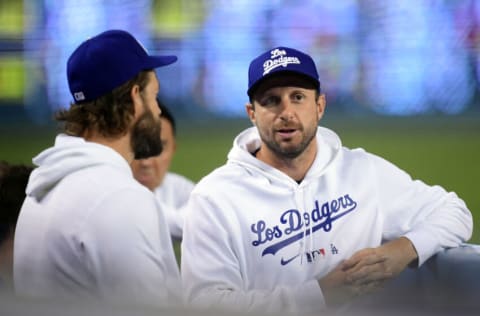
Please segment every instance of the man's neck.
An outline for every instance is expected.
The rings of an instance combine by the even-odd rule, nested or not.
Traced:
[[[316,155],[316,143],[310,146],[301,154],[297,157],[294,158],[280,157],[269,150],[263,144],[260,149],[256,153],[256,158],[273,167],[281,171],[286,174],[298,183],[300,183],[304,178],[306,174],[312,165]]]
[[[110,137],[106,137],[95,131],[87,131],[82,137],[87,141],[97,143],[111,148],[116,151],[130,164],[134,158],[134,154],[132,148],[131,149],[130,135],[129,133],[115,138]]]

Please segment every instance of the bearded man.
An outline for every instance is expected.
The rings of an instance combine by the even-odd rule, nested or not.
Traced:
[[[159,210],[153,194],[133,178],[130,165],[133,160],[158,155],[162,149],[160,134],[160,111],[156,101],[160,86],[154,69],[176,62],[177,56],[151,56],[131,34],[122,30],[108,30],[81,43],[68,59],[67,72],[69,88],[74,99],[69,108],[57,112],[56,119],[64,125],[64,131],[56,137],[55,144],[35,157],[32,162],[38,166],[30,178],[26,190],[27,196],[20,212],[14,240],[14,281],[16,294],[27,297],[63,299],[72,297],[134,304],[163,305],[174,302],[178,298],[179,272],[170,239],[170,235],[163,211]]]

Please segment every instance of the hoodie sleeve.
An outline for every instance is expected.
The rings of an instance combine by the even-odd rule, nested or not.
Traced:
[[[370,158],[373,163],[376,180],[380,211],[385,217],[385,229],[383,237],[386,241],[401,236],[405,236],[412,242],[419,256],[418,261],[419,265],[423,264],[426,260],[436,253],[445,248],[455,247],[471,238],[473,227],[473,222],[471,213],[463,201],[453,192],[448,192],[438,185],[430,186],[419,180],[414,180],[405,172],[389,162],[377,156],[370,154]]]
[[[224,308],[244,313],[297,313],[301,314],[310,313],[316,313],[325,307],[324,299],[317,280],[313,280],[304,283],[299,286],[281,286],[274,284],[265,284],[269,290],[248,289],[245,266],[246,258],[237,245],[243,243],[241,235],[237,230],[238,223],[231,213],[216,206],[207,198],[196,194],[192,194],[187,206],[187,213],[185,217],[184,235],[182,242],[182,280],[186,303],[201,308]]]
[[[175,298],[179,299],[179,294],[174,286],[176,277],[178,287],[180,283],[180,276],[172,248],[168,229],[164,218],[159,217],[156,201],[150,192],[137,190],[130,187],[123,190],[109,193],[95,209],[86,224],[90,226],[85,229],[79,245],[84,247],[86,259],[97,278],[100,294],[108,300],[124,300],[155,305],[163,305]]]

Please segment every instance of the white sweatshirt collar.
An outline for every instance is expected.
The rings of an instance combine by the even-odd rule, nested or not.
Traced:
[[[297,185],[295,181],[282,172],[263,162],[257,159],[251,154],[260,147],[261,142],[257,127],[249,127],[238,135],[233,142],[233,146],[228,155],[228,162],[240,164],[247,168],[256,169],[262,173],[266,177],[270,179],[270,182],[289,183],[293,185]],[[317,177],[324,173],[339,155],[341,146],[341,142],[338,136],[332,131],[323,127],[318,127],[316,138],[318,146],[318,152],[312,166],[307,173],[305,178],[301,184],[308,183],[310,178]]]
[[[43,151],[32,160],[34,164],[38,166],[32,173],[26,189],[26,194],[40,201],[49,191],[55,187],[58,182],[66,176],[76,171],[97,165],[106,164],[114,166],[126,173],[133,174],[127,162],[121,155],[111,148],[100,144],[86,141],[82,138],[59,134],[55,140],[55,145]]]

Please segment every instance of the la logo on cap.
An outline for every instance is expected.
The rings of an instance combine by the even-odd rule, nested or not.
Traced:
[[[286,67],[290,64],[301,64],[301,63],[298,57],[290,57],[286,56],[287,54],[285,50],[276,48],[278,49],[275,49],[270,52],[271,56],[270,59],[265,61],[263,65],[264,69],[263,76],[264,76],[274,69],[281,66]]]

